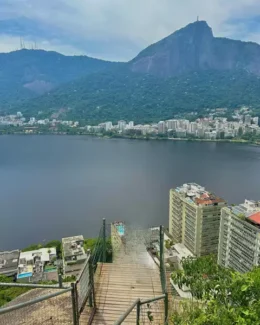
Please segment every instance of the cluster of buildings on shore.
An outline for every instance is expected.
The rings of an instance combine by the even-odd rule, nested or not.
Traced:
[[[13,277],[17,281],[31,282],[35,283],[41,281],[58,280],[58,274],[62,273],[65,276],[76,275],[80,272],[82,265],[88,257],[88,252],[85,252],[84,245],[84,239],[82,235],[77,236],[62,238],[62,257],[57,255],[56,247],[42,248],[25,252],[18,250],[0,252],[0,275],[4,275],[9,277]]]
[[[212,139],[210,140],[240,137],[246,133],[254,133],[260,136],[259,118],[251,116],[252,112],[248,108],[244,108],[234,111],[232,117],[233,121],[228,121],[227,117],[220,117],[227,113],[227,109],[217,109],[206,112],[208,117],[193,119],[198,115],[196,111],[190,114],[194,121],[180,118],[166,120],[150,124],[139,124],[135,125],[134,121],[127,122],[121,119],[116,125],[109,121],[95,125],[80,126],[78,121],[51,119],[38,119],[31,117],[27,120],[20,111],[14,115],[0,116],[0,126],[19,126],[28,128],[28,133],[33,132],[33,130],[40,126],[46,126],[54,128],[61,125],[72,128],[79,128],[82,132],[94,134],[109,132],[128,135],[139,135],[155,137],[158,136],[166,136],[170,138],[191,138]]]
[[[105,122],[95,126],[91,126],[89,125],[84,128],[91,133],[99,133],[113,131],[122,134],[133,134],[147,136],[145,135],[155,136],[162,135],[170,137],[181,138],[194,137],[204,139],[220,139],[240,137],[246,133],[255,133],[260,135],[259,118],[257,117],[253,117],[248,114],[243,115],[237,113],[234,117],[235,121],[229,121],[224,117],[219,117],[212,115],[206,118],[199,118],[191,122],[186,119],[172,119],[152,124],[141,124],[135,125],[133,120],[128,123],[124,120],[118,121],[117,125],[113,125],[112,122]]]
[[[65,126],[72,127],[78,127],[80,122],[76,121],[67,120],[51,119],[37,119],[34,117],[30,117],[28,121],[21,112],[17,112],[17,114],[10,115],[0,116],[0,126],[3,126],[28,127],[28,128],[40,126],[47,126],[54,127],[60,124]]]
[[[243,203],[236,205],[228,205],[226,200],[217,196],[198,184],[193,183],[189,183],[170,190],[169,209],[169,232],[174,243],[178,243],[181,249],[185,251],[185,256],[203,256],[213,254],[218,255],[218,262],[221,266],[233,269],[239,272],[245,272],[249,271],[255,266],[260,265],[260,201],[247,200]]]

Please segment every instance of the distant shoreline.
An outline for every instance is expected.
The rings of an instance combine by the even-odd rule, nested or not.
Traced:
[[[151,138],[139,137],[115,136],[110,137],[106,136],[102,136],[94,135],[93,136],[101,138],[114,139],[122,139],[137,140],[141,140],[150,141],[150,140],[154,141],[158,140],[159,141],[169,141],[196,142],[207,142],[218,143],[216,142],[225,143],[232,143],[247,144],[251,145],[260,146],[260,142],[252,142],[248,140],[230,139],[198,139],[178,138],[163,138],[155,137]]]
[[[197,142],[210,142],[217,143],[215,142],[226,143],[232,143],[247,144],[251,145],[260,146],[260,142],[253,142],[249,140],[239,139],[200,139],[196,138],[192,139],[188,138],[179,138],[157,137],[150,137],[140,136],[114,135],[111,136],[107,135],[103,135],[99,133],[96,134],[92,133],[79,132],[81,131],[77,132],[40,132],[34,133],[16,132],[4,133],[0,133],[0,136],[9,135],[26,135],[24,136],[32,135],[52,135],[61,136],[65,135],[76,136],[88,136],[103,139],[122,139],[135,140],[156,141],[154,140],[161,141],[174,141]]]

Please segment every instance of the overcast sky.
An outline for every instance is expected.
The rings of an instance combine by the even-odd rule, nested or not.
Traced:
[[[7,52],[19,48],[21,36],[26,46],[30,47],[36,42],[39,49],[54,50],[66,54],[83,54],[104,59],[126,61],[137,55],[139,51],[191,22],[195,21],[198,15],[201,20],[206,20],[212,29],[215,36],[221,36],[250,41],[260,42],[260,0],[0,0],[0,52]]]

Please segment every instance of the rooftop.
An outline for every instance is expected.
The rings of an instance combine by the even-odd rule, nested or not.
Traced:
[[[20,252],[19,250],[14,250],[12,251],[8,251],[0,252],[0,274],[2,275],[11,276],[16,274],[18,269],[18,264]]]
[[[20,261],[23,260],[27,261],[32,260],[36,257],[40,257],[42,262],[47,262],[50,260],[50,256],[56,256],[56,248],[54,247],[50,248],[42,248],[37,250],[22,252],[20,254]]]
[[[260,226],[260,201],[246,200],[245,201],[245,202],[241,204],[234,206],[230,206],[229,208],[232,212],[234,214],[239,217],[244,217],[246,221],[247,220],[250,221],[255,224],[259,226]]]
[[[258,225],[260,225],[260,212],[256,212],[258,213],[255,213],[248,218],[254,223]]]
[[[21,252],[19,260],[18,270],[18,274],[17,278],[20,279],[31,277],[34,277],[34,281],[40,281],[42,278],[44,270],[45,264],[51,262],[52,258],[56,258],[56,249],[57,248],[54,247],[50,248],[43,248],[36,250],[24,252]]]
[[[184,184],[181,186],[176,188],[175,191],[179,193],[184,195],[190,203],[194,203],[197,205],[218,205],[219,203],[223,203],[227,202],[223,199],[210,192],[205,190],[205,187],[203,187],[195,183],[186,183],[188,184]]]
[[[84,241],[84,237],[81,235],[77,235],[79,236],[76,236],[64,238],[62,240],[63,251],[64,257],[74,256],[81,255],[85,255],[85,251],[83,247]]]

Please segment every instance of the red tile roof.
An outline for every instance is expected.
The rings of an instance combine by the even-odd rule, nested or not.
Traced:
[[[255,213],[248,218],[250,220],[255,223],[260,225],[260,212],[256,212],[258,213]]]
[[[225,202],[224,200],[218,197],[216,197],[212,198],[212,197],[203,198],[199,197],[201,198],[196,198],[195,201],[197,204],[205,205],[209,205],[217,203]]]

